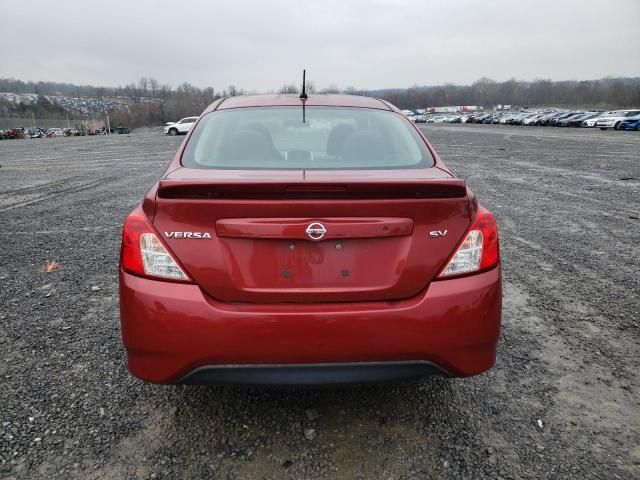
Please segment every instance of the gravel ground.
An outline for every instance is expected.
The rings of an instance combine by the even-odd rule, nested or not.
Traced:
[[[291,478],[397,479],[460,478],[632,479],[640,477],[640,284],[640,135],[633,133],[477,125],[422,126],[448,165],[467,181],[499,221],[505,281],[504,325],[496,368],[473,379],[428,379],[412,383],[338,390],[269,390],[149,385],[128,376],[120,338],[117,289],[117,262],[121,221],[163,169],[181,140],[143,129],[126,136],[0,141],[0,474],[0,478]],[[60,263],[50,274],[42,269],[52,259]]]

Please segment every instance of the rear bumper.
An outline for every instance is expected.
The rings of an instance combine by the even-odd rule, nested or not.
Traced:
[[[400,379],[440,372],[453,376],[469,376],[483,372],[494,365],[501,320],[501,274],[499,268],[473,276],[434,282],[418,296],[401,301],[309,304],[235,304],[216,301],[202,292],[198,286],[155,281],[120,272],[120,301],[122,333],[131,373],[144,380],[157,383],[215,383],[289,385],[343,384]]]

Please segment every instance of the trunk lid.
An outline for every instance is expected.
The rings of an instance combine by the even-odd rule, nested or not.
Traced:
[[[347,302],[392,300],[410,297],[422,291],[440,271],[470,224],[469,205],[464,182],[434,167],[421,178],[407,178],[407,172],[397,170],[340,172],[339,178],[326,171],[252,171],[194,170],[182,168],[163,178],[158,187],[154,225],[190,275],[208,295],[222,301],[268,303],[297,302]]]

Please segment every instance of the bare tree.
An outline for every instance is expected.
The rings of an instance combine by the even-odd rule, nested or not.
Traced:
[[[353,86],[347,86],[343,92],[344,94],[351,95],[355,95],[366,96],[368,95],[368,91],[364,89],[359,89]]]
[[[324,94],[337,94],[341,93],[341,89],[338,86],[334,85],[329,85],[331,86],[321,89],[319,93]]]
[[[145,77],[141,77],[138,84],[139,86],[139,91],[141,96],[147,96],[147,92],[149,84],[149,80]]]
[[[157,96],[159,89],[159,81],[154,78],[149,78],[149,85],[151,93],[151,96],[155,98]]]
[[[315,93],[316,89],[316,88],[315,84],[311,81],[307,80],[305,84],[305,87],[306,93],[310,94],[311,93]]]
[[[299,93],[299,91],[298,87],[294,84],[286,84],[281,87],[278,91],[279,94],[295,94]]]

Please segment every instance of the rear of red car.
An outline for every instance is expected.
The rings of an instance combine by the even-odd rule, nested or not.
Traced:
[[[375,99],[352,99],[338,96],[312,99],[301,108],[296,97],[251,97],[214,104],[192,130],[164,176],[126,220],[123,233],[120,278],[122,332],[131,372],[144,380],[161,383],[222,383],[284,385],[349,384],[421,376],[433,373],[469,377],[493,366],[501,316],[501,283],[497,229],[493,216],[479,205],[462,180],[453,177],[415,127],[395,109]]]

